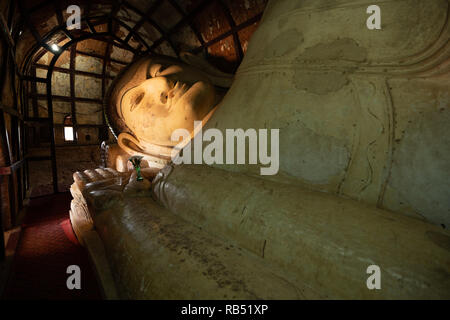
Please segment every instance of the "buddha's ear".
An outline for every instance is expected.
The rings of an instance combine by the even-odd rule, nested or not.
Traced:
[[[126,152],[131,155],[138,154],[140,154],[144,152],[142,147],[140,143],[135,137],[128,133],[120,133],[118,137],[118,144],[120,148]]]
[[[217,69],[204,59],[201,58],[188,52],[181,52],[180,55],[181,60],[186,63],[201,70],[206,73],[211,80],[213,84],[222,87],[229,88],[232,83],[234,75],[232,74],[225,73]]]

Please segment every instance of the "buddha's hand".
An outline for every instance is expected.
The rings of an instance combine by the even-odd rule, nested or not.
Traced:
[[[123,191],[130,178],[130,172],[122,173],[110,168],[98,168],[94,170],[86,170],[82,172],[77,172],[73,173],[74,183],[71,188],[71,192],[75,199],[79,198],[80,200],[93,209],[98,210],[104,210],[116,205],[120,205],[122,198]]]
[[[143,181],[137,181],[137,174],[135,170],[123,173],[110,168],[99,168],[94,170],[86,170],[83,172],[77,172],[73,175],[76,187],[79,191],[79,195],[82,197],[86,204],[95,210],[104,210],[118,206],[123,206],[123,197],[151,197],[151,184],[147,177],[152,177],[145,172]],[[74,190],[71,191],[75,198]]]
[[[147,178],[143,178],[143,180],[138,181],[137,178],[137,173],[134,169],[130,176],[128,183],[124,188],[124,196],[127,197],[151,197],[152,192],[151,191],[151,183]]]

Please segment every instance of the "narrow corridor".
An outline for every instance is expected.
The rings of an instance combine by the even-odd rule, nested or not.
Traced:
[[[101,299],[101,292],[96,279],[93,267],[91,266],[87,252],[78,242],[72,228],[69,217],[69,212],[71,196],[69,192],[32,199],[25,218],[13,262],[11,272],[1,299]],[[80,267],[81,273],[81,289],[69,290],[66,285],[67,279],[72,275],[67,273],[67,268],[71,265],[76,265]]]

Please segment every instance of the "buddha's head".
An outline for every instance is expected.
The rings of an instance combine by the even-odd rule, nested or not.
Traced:
[[[186,129],[191,133],[194,129],[194,121],[201,121],[210,113],[219,101],[223,94],[220,88],[228,87],[231,82],[231,76],[215,69],[202,60],[192,55],[182,54],[183,61],[163,56],[151,56],[142,58],[135,62],[120,75],[110,89],[108,105],[115,115],[124,125],[118,137],[118,142],[121,147],[130,153],[168,156],[171,148],[180,141],[171,141],[172,132],[181,128]],[[108,119],[114,118],[107,109]]]

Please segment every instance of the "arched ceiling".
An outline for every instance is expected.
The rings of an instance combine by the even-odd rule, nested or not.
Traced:
[[[90,1],[80,0],[19,0],[18,7],[21,24],[17,27],[23,32],[16,43],[22,42],[20,38],[26,40],[21,46],[29,46],[34,42],[34,50],[38,52],[41,48],[51,52],[51,45],[56,43],[61,46],[68,41],[89,34],[107,32],[114,45],[138,54],[152,52],[176,57],[182,51],[189,51],[196,54],[202,54],[211,62],[223,71],[232,72],[236,70],[246,50],[248,41],[262,15],[267,0],[102,0]],[[68,17],[67,8],[71,5],[78,5],[81,10],[82,23],[81,30],[67,30],[66,23]]]
[[[16,63],[30,80],[25,82],[24,95],[24,111],[27,118],[43,119],[49,117],[54,126],[62,126],[64,115],[71,114],[76,128],[106,127],[105,120],[101,112],[102,100],[111,81],[119,72],[137,56],[153,53],[177,57],[183,50],[202,56],[218,68],[227,72],[234,72],[240,63],[247,48],[248,41],[256,28],[266,4],[266,0],[100,0],[93,1],[79,0],[19,0],[16,5],[16,17],[12,32],[16,45]],[[71,14],[67,9],[70,5],[78,5],[81,11],[81,29],[68,28],[66,22]]]

